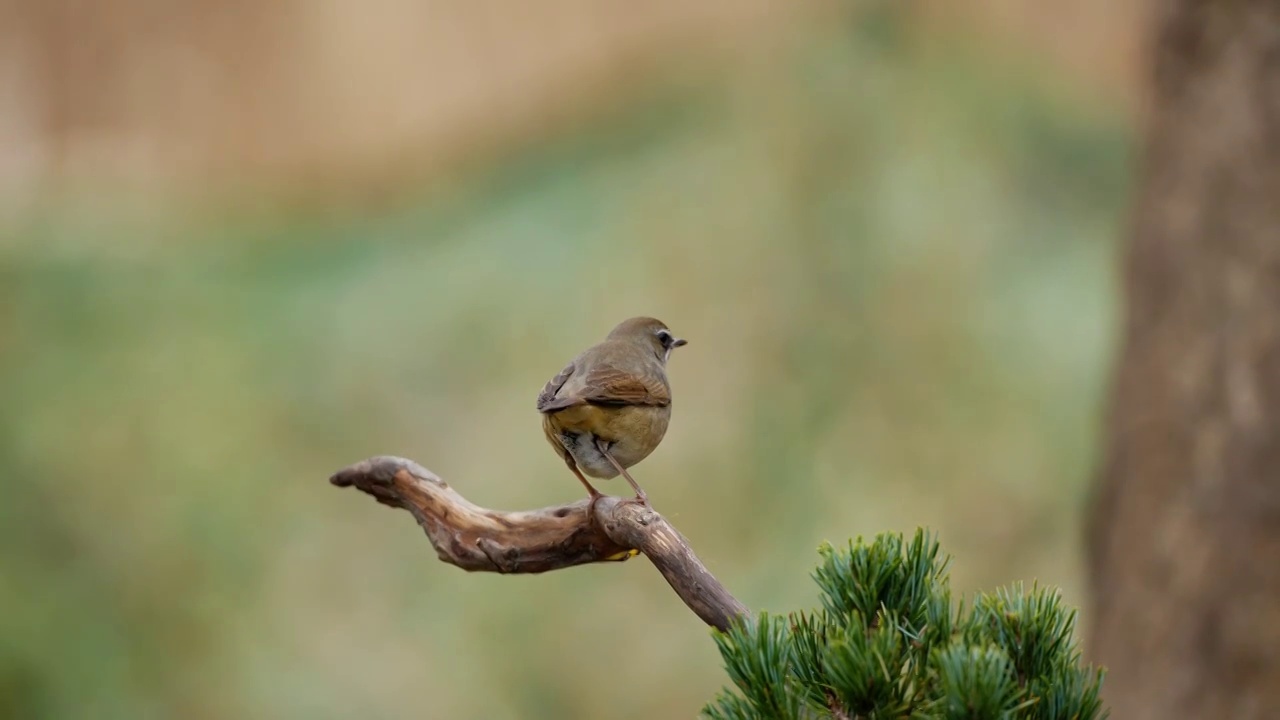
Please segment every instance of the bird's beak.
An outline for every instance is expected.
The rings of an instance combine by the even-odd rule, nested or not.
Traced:
[[[673,348],[680,347],[685,345],[689,342],[687,340],[680,338],[676,338],[672,341],[671,346]]]

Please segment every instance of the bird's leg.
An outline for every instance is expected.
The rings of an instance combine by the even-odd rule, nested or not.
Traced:
[[[596,436],[595,443],[597,448],[601,453],[627,481],[636,493],[636,499],[647,505],[648,504],[647,495],[638,485],[628,472],[612,455],[608,450],[604,441]]]
[[[598,490],[594,488],[581,472],[571,455],[566,455],[565,460],[569,468],[589,492],[590,502],[587,509],[588,519],[594,519],[594,508],[599,499],[604,496]]]

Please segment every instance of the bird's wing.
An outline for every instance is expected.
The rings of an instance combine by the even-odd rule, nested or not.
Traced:
[[[539,412],[549,412],[549,405],[556,401],[556,395],[573,374],[577,365],[572,362],[559,373],[546,383],[544,387],[537,397],[537,408]]]
[[[630,405],[653,406],[668,406],[671,401],[670,391],[660,377],[624,371],[609,365],[596,365],[583,378],[580,389],[560,398],[553,397],[562,382],[551,393],[546,402],[539,402],[539,409],[545,413],[585,404],[607,406],[626,406]]]

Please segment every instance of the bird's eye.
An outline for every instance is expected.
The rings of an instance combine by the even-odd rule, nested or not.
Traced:
[[[670,347],[673,341],[673,337],[671,333],[664,329],[658,329],[656,334],[663,347]]]

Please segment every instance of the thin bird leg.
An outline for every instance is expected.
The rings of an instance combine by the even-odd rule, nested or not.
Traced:
[[[572,456],[565,456],[565,461],[569,468],[585,487],[589,493],[590,501],[587,511],[589,518],[594,518],[594,506],[603,495],[596,489],[591,484],[580,471],[575,462]]]
[[[636,499],[647,505],[648,504],[647,495],[638,485],[628,472],[611,454],[606,448],[604,441],[597,437],[595,440],[596,447],[601,453],[628,482],[636,493]]]

